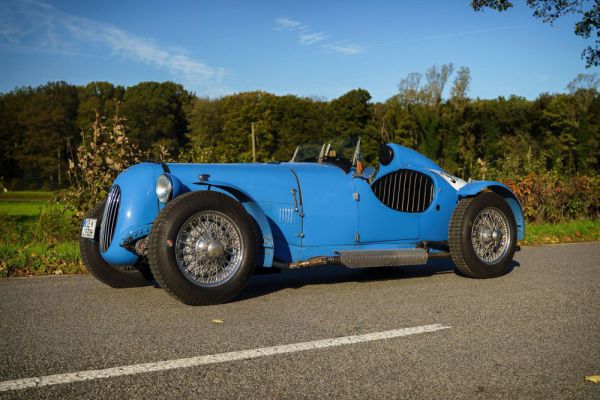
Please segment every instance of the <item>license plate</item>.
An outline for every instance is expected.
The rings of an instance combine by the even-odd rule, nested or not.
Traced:
[[[97,219],[93,218],[88,218],[83,220],[83,225],[82,229],[81,236],[85,238],[94,239],[96,230]]]

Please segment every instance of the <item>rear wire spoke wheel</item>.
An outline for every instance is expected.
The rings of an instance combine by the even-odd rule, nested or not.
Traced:
[[[476,217],[473,223],[471,239],[474,251],[479,260],[487,264],[493,264],[501,259],[508,250],[510,245],[511,239],[509,224],[507,219],[501,211],[496,208],[490,207],[482,210]]]
[[[450,251],[454,262],[458,270],[464,275],[475,278],[490,278],[503,275],[510,271],[516,246],[516,223],[512,211],[504,199],[498,194],[491,192],[483,192],[475,197],[461,199],[455,209],[451,219],[448,233]]]
[[[153,225],[149,238],[149,246],[148,259],[152,273],[159,285],[178,300],[190,305],[205,305],[222,303],[232,299],[242,291],[255,266],[257,245],[257,235],[254,221],[239,202],[223,193],[203,190],[184,194],[173,199],[159,214]]]

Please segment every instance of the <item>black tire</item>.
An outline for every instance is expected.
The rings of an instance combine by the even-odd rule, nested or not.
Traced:
[[[114,267],[107,263],[102,257],[97,242],[80,236],[79,241],[80,253],[84,264],[89,272],[100,281],[114,288],[123,288],[140,287],[149,285],[149,281],[145,277],[151,277],[148,265],[141,264],[129,267]],[[100,226],[106,201],[102,201],[95,206],[93,210],[86,215],[85,218],[97,218],[97,226]]]
[[[242,291],[254,269],[256,256],[257,236],[254,222],[243,206],[232,198],[222,193],[211,191],[196,191],[179,196],[170,202],[160,213],[153,225],[149,238],[149,246],[148,259],[152,273],[160,287],[182,302],[189,305],[204,305],[219,304],[230,300],[236,296]],[[241,262],[238,267],[227,280],[214,286],[208,287],[198,284],[185,274],[178,265],[175,252],[177,238],[180,230],[189,219],[201,212],[214,212],[221,213],[230,218],[238,229],[243,247],[240,251],[241,255]]]
[[[450,221],[449,230],[449,246],[452,258],[459,272],[469,277],[482,279],[501,276],[509,272],[512,266],[512,261],[516,247],[517,239],[515,219],[511,209],[503,198],[494,192],[482,192],[475,197],[463,198],[456,207]],[[497,210],[507,219],[510,236],[509,241],[502,253],[492,262],[484,262],[476,253],[473,242],[473,225],[478,215],[485,209]]]

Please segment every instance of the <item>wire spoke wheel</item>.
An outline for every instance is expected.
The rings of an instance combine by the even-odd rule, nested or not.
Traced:
[[[218,304],[231,300],[241,292],[254,270],[257,252],[257,234],[253,219],[243,205],[230,196],[216,191],[199,190],[183,194],[171,200],[159,214],[153,225],[149,238],[148,261],[157,283],[169,294],[186,304],[193,305],[203,305]]]
[[[175,246],[175,253],[177,264],[186,278],[196,285],[203,287],[212,287],[220,285],[227,281],[237,272],[241,265],[244,252],[244,243],[241,232],[236,223],[227,215],[218,211],[209,210],[196,213],[183,224],[178,233]]]
[[[473,248],[476,256],[485,264],[493,264],[502,259],[509,249],[512,240],[510,227],[507,219],[502,211],[494,207],[487,207],[480,211],[473,222],[471,236]]]

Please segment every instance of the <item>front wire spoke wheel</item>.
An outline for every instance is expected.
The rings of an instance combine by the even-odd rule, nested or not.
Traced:
[[[211,287],[220,285],[229,280],[237,271],[240,267],[244,250],[244,245],[241,232],[234,221],[227,215],[218,211],[209,210],[196,213],[181,226],[176,241],[176,261],[183,274],[193,283],[202,287]]]

